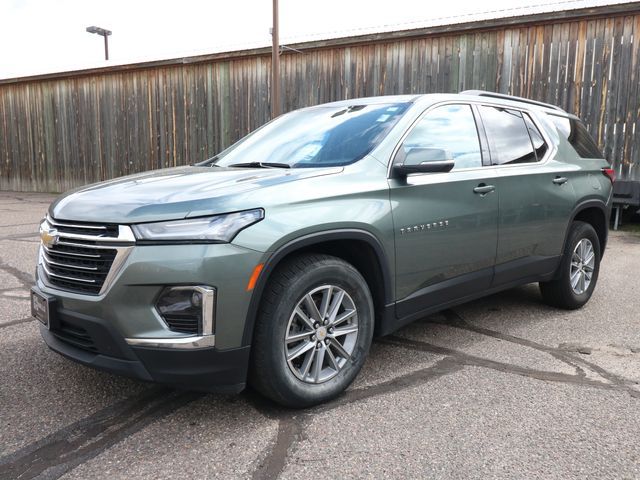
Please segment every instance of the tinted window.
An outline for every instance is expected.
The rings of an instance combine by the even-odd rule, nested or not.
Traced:
[[[523,113],[523,117],[528,130],[529,135],[535,151],[536,155],[538,161],[542,160],[548,149],[548,147],[543,138],[540,132],[528,114]]]
[[[604,157],[582,122],[573,118],[561,117],[554,115],[549,115],[558,130],[570,143],[581,158],[597,158],[602,159]]]
[[[498,107],[480,106],[483,121],[489,140],[491,151],[492,163],[501,165],[506,164],[528,163],[537,161],[535,152],[523,118],[520,112]]]
[[[391,104],[355,105],[346,107],[324,106],[292,112],[278,118],[244,138],[217,156],[213,163],[225,167],[238,163],[259,162],[285,163],[293,167],[317,167],[345,165],[359,160],[371,151],[386,135],[408,108],[408,103]]]
[[[426,150],[423,158],[428,158],[431,152],[433,160],[451,159],[455,161],[455,169],[479,167],[482,165],[480,145],[475,121],[470,105],[445,105],[432,110],[423,117],[408,135],[403,144],[403,150],[405,155],[412,149],[418,148]]]

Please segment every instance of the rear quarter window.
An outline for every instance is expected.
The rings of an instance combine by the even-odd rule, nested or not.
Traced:
[[[492,163],[498,165],[532,163],[540,160],[537,156],[528,127],[521,112],[516,110],[500,107],[482,105],[479,108],[490,146]],[[537,146],[541,149],[545,146],[541,136],[542,144]],[[531,124],[536,133],[535,125]]]
[[[604,159],[604,156],[591,136],[583,122],[574,118],[563,117],[555,115],[548,115],[556,127],[560,134],[564,136],[572,146],[578,155],[582,158],[591,158]]]

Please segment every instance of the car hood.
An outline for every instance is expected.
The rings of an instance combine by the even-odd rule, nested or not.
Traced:
[[[67,220],[124,224],[186,218],[192,216],[207,215],[260,207],[256,191],[306,179],[339,173],[343,168],[313,168],[283,169],[200,167],[189,166],[158,170],[124,177],[87,186],[71,191],[61,196],[51,206],[48,213],[57,220]]]

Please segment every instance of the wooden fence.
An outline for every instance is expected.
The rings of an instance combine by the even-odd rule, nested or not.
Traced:
[[[456,92],[468,89],[483,89],[527,97],[556,104],[582,118],[622,178],[640,180],[640,66],[640,2],[621,6],[426,29],[295,45],[302,53],[285,50],[281,58],[283,111],[334,100],[364,96],[407,93]],[[192,163],[208,158],[269,119],[270,58],[268,49],[250,51],[0,81],[0,190],[53,192],[144,170]]]

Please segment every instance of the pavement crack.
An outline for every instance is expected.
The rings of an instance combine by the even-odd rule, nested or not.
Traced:
[[[449,323],[441,322],[430,322],[449,326],[469,331],[540,351],[549,354],[558,360],[569,365],[575,369],[578,375],[586,377],[585,367],[613,384],[623,387],[628,387],[636,383],[614,374],[608,371],[594,363],[585,359],[582,355],[576,355],[572,352],[560,348],[552,347],[519,337],[493,330],[471,324],[465,320],[462,316],[453,310],[444,310],[443,314]]]
[[[8,224],[0,225],[0,227],[4,228],[7,227],[12,227],[29,226],[33,226],[34,224],[34,222],[28,222],[30,223],[26,223]]]
[[[4,294],[14,292],[21,292],[25,290],[25,287],[23,286],[19,286],[21,287],[14,287],[0,288],[0,294]]]
[[[13,320],[0,324],[0,329],[1,329],[12,326],[25,323],[28,323],[35,320],[35,318],[33,317],[25,317],[25,318]]]
[[[454,373],[462,369],[463,365],[448,356],[429,366],[391,379],[387,381],[369,386],[346,391],[343,395],[332,401],[327,404],[318,406],[315,410],[320,411],[325,411],[333,409],[340,406],[371,398],[377,396],[396,392],[429,382],[449,374]],[[379,339],[380,342],[387,343],[384,339]]]
[[[33,232],[29,233],[20,233],[7,235],[0,237],[0,240],[13,240],[29,238],[36,238],[40,235],[39,234],[38,232]]]
[[[304,436],[304,431],[308,422],[314,414],[330,411],[338,407],[386,394],[398,392],[439,378],[462,369],[462,365],[450,358],[444,358],[433,365],[371,386],[348,390],[335,400],[309,409],[301,414],[296,410],[287,409],[276,405],[253,392],[248,393],[246,397],[256,410],[269,418],[278,419],[278,433],[275,441],[268,449],[266,457],[253,472],[252,478],[256,480],[277,478],[286,467],[287,461],[296,445]]]
[[[540,370],[492,360],[480,357],[446,347],[438,346],[425,342],[397,336],[390,336],[379,340],[383,343],[405,348],[411,350],[445,355],[457,364],[467,366],[486,368],[505,373],[514,374],[538,380],[559,383],[610,390],[625,391],[635,398],[640,398],[640,392],[626,386],[614,383],[608,383],[587,378],[579,374],[569,374],[558,372]]]
[[[24,288],[29,289],[34,283],[34,279],[32,275],[25,272],[19,269],[0,260],[0,270],[12,276],[18,280]]]
[[[31,479],[36,477],[54,479],[58,478],[79,465],[87,461],[153,422],[171,413],[204,395],[199,393],[174,391],[167,388],[152,388],[137,395],[121,401],[58,431],[7,456],[0,458],[0,478]]]
[[[270,447],[266,457],[254,471],[252,475],[253,480],[273,479],[278,478],[284,469],[291,450],[298,440],[302,438],[307,418],[306,414],[292,415],[284,415],[279,421],[278,426],[278,432],[275,441]]]
[[[16,300],[29,301],[29,297],[25,297],[24,295],[15,295],[8,293],[1,293],[0,291],[0,299],[9,299]]]

